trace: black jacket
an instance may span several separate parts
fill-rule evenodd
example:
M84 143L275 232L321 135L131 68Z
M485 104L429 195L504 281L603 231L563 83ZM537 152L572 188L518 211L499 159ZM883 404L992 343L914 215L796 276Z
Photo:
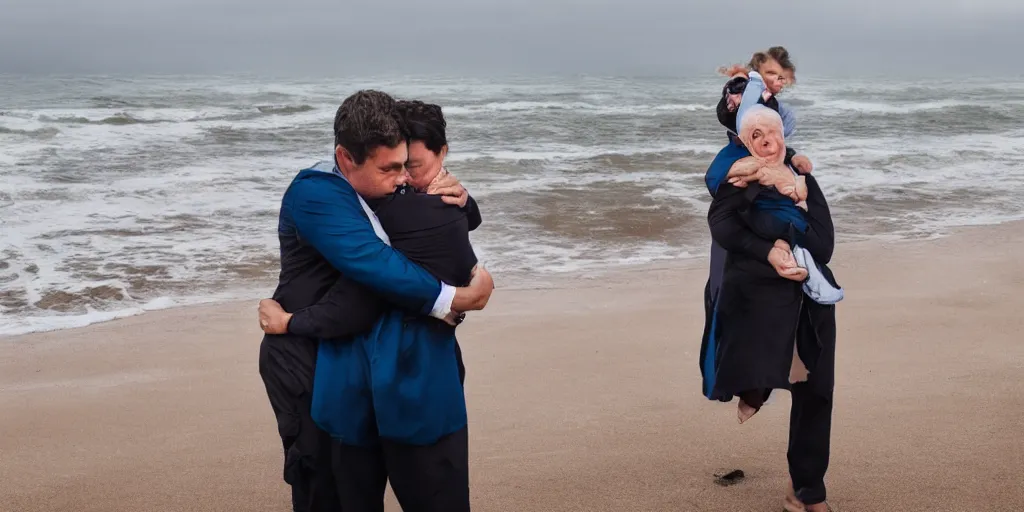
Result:
M807 369L815 373L818 360L831 357L834 352L836 331L834 306L817 304L804 296L801 283L780 277L766 259L775 241L758 237L743 221L743 212L750 207L751 196L756 195L756 183L742 191L725 182L719 189L709 210L709 223L713 239L727 252L720 289L713 305L706 304L707 315L700 360L705 395L710 399L727 401L738 392L756 389L790 389L788 380L795 340ZM808 197L808 228L803 241L829 281L835 284L835 279L828 267L834 248L834 228L827 202L815 179L807 175ZM817 374L818 393L830 397L833 381L830 368Z
M304 467L313 464L323 440L310 417L310 405L319 339L343 339L371 329L385 306L383 300L364 286L343 276L318 251L288 230L279 232L281 268L278 285L272 296L285 310L294 314L289 326L289 334L265 335L260 346L259 367L285 449L285 481L293 485L303 478ZM465 208L444 205L439 197L413 193L407 192L371 202L394 247L440 279L454 286L466 285L470 269L477 261L468 242L468 231L481 225L481 216L475 200L470 197ZM456 245L458 257L441 261L437 244L449 244L447 255ZM465 377L461 353L456 342L456 354L461 380Z
M406 188L384 198L367 201L390 239L392 247L445 283L458 287L467 285L470 279L470 271L478 263L467 234L481 225L481 216L476 203L471 197L463 209L444 203L439 196L416 193ZM290 333L318 339L332 339L345 338L370 329L385 306L381 299L365 288L338 274L337 280L317 303L297 309L284 308L293 314L288 328Z

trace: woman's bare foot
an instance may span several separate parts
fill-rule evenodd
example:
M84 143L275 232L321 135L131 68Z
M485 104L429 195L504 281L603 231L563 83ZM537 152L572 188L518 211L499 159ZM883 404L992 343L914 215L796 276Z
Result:
M791 479L784 502L784 510L787 512L807 512L807 508L803 504L796 496L793 487Z
M790 486L786 487L785 492L785 500L782 501L782 509L786 512L807 512L807 508L797 497L797 492L793 488L793 478L790 478Z
M796 497L791 478L789 481L786 497L784 501L784 510L787 512L833 512L830 506L825 502L812 505L805 505Z
M784 512L808 512L808 510L803 504L798 501L793 501L787 498L784 502Z
M755 408L749 405L741 399L739 399L738 404L738 409L737 414L740 425L744 423L759 411Z

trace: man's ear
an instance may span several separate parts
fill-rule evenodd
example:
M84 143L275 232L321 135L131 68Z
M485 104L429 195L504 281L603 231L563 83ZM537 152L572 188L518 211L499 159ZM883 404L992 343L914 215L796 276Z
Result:
M448 151L449 148L447 144L445 144L441 148L439 156L442 161L446 158Z
M335 149L335 155L339 168L349 171L356 167L353 157L344 147L338 145Z

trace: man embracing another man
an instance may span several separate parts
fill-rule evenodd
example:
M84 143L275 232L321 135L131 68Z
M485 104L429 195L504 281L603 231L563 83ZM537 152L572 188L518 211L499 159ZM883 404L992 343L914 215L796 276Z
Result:
M398 102L380 91L360 91L347 98L338 109L334 123L335 149L334 162L321 162L298 173L282 198L279 225L282 270L274 297L260 302L260 326L267 333L260 347L260 370L277 422L284 449L284 480L291 485L294 511L382 512L383 498L388 479L404 511L469 511L467 422L462 382L465 373L454 331L466 312L484 309L495 286L487 270L478 267L467 233L480 224L479 210L457 179L442 168L447 146L440 107L416 102Z

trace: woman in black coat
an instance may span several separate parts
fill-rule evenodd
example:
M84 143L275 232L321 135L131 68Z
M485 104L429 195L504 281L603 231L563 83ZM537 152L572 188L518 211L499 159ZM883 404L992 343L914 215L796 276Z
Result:
M795 280L785 267L786 249L794 244L794 240L766 240L758 237L742 220L762 188L774 185L773 181L792 180L792 174L769 176L760 171L742 178L748 185L739 187L727 182L720 184L709 211L709 224L713 239L728 252L720 292L712 326L706 330L703 351L713 352L714 368L704 374L711 400L729 401L736 395L758 407L773 389L789 389L792 394L788 457L792 488L786 502L794 510L827 510L824 476L828 468L836 335L835 306L817 304L804 294L800 280ZM815 179L806 175L808 231L800 236L799 245L809 250L828 280L836 284L827 266L834 250L834 228L826 199ZM806 381L790 383L790 371L794 361L794 347L810 374Z

